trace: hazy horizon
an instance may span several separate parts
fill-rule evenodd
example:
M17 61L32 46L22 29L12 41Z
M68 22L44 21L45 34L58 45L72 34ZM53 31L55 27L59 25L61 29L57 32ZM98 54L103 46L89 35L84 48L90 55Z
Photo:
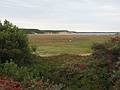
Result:
M9 21L21 28L33 28L43 30L65 30L81 32L119 32L120 30L120 5L119 7L120 0L33 0L35 1L31 0L0 0L0 9L1 13L0 14L0 18L3 22L4 19L10 20Z

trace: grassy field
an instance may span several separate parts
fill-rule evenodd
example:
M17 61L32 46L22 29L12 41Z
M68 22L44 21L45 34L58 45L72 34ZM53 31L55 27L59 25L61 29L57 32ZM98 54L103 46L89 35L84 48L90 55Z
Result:
M37 53L41 55L51 55L66 54L82 54L89 53L91 52L91 48L92 44L96 42L100 42L100 43L105 41L109 39L110 39L111 36L94 36L96 35L92 36L76 35L30 35L28 36L29 38L30 45L37 47Z

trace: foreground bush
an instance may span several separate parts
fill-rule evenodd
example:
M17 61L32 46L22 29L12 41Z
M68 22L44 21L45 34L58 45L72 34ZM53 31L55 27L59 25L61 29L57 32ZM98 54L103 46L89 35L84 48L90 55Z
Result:
M97 43L92 46L93 52L93 56L96 58L98 58L101 59L99 58L106 59L106 62L109 58L109 61L114 62L112 63L119 61L120 53L120 36L115 36L117 37L110 38L112 39L103 43Z
M51 73L50 74L49 76L50 80L54 81L55 83L62 84L62 90L109 90L109 86L111 86L110 79L109 81L107 70L105 66L104 67L104 63L100 62L99 62L96 60L89 58L88 60L92 62L89 65L85 64L75 64L67 65L64 67L60 68L55 71Z
M21 84L25 89L26 90L110 90L109 88L113 87L112 86L106 66L106 65L104 62L104 60L95 59L91 57L87 58L88 61L89 59L89 63L85 64L78 63L76 64L70 64L63 66L60 67L56 69L50 66L55 65L44 60L36 63L29 66L19 66L13 62L7 62L3 64L1 64L0 68L1 76L7 76L8 78L12 78L12 79L21 83ZM116 76L120 74L114 73L114 76ZM118 86L116 84L114 87L118 88ZM58 63L56 62L55 62L53 63ZM119 83L117 82L116 82L117 84ZM113 90L115 90L114 88Z
M20 84L21 83L10 80L0 80L0 90L23 90L23 89Z
M3 24L1 22L0 25L0 63L4 63L6 62L5 60L11 61L10 60L12 59L15 63L20 64L30 63L31 62L30 57L31 57L30 54L30 50L28 45L28 41L27 37L22 30L21 30L17 27L8 21L6 19Z
M111 82L112 86L108 86L112 88L110 89L111 90L118 90L120 89L119 85L120 79L120 36L114 36L116 37L112 37L111 40L108 41L104 43L98 44L96 44L92 47L93 51L93 58L96 58L100 60L103 60L104 64L105 62L105 66L107 69L107 74L109 75L108 78L109 80L110 78ZM115 87L113 88L111 87Z
M42 66L40 65L35 64L35 67L34 65L30 65L33 67L26 66L28 67L23 66L19 66L13 62L11 61L12 62L7 62L3 64L0 64L0 76L6 76L7 78L6 80L2 80L0 80L4 82L5 81L6 84L6 82L10 83L9 82L14 86L9 87L9 86L10 85L6 86L7 87L11 88L9 89L12 90L23 90L21 89L17 89L11 87L13 87L17 84L14 84L14 81L13 83L9 81L10 78L15 81L20 82L19 87L21 83L21 86L26 90L60 90L62 86L59 84L57 84L49 82L49 79L47 79L43 76L41 75L44 75L44 72L42 72L40 67ZM6 88L5 87L3 84L2 87Z

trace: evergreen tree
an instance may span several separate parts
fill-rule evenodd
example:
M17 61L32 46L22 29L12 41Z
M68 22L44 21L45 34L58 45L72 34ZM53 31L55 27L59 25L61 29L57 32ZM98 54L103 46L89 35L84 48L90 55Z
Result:
M3 24L0 21L0 62L2 63L6 62L6 60L8 61L13 60L14 62L19 64L24 63L28 63L29 61L30 54L30 50L28 44L28 40L26 34L24 34L23 30L20 29L8 21L6 19Z

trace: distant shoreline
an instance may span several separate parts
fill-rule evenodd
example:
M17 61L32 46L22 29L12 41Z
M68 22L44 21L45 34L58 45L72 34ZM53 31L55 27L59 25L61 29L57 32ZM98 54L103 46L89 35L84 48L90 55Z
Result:
M93 33L89 32L91 33L87 32L83 33L84 32L80 33L67 33L63 34L62 32L62 34L56 33L57 34L53 33L47 33L41 34L37 33L33 34L28 34L31 35L89 35L87 36L92 35L116 35L116 33L105 33L101 32L103 33L99 32L101 33L97 32Z

